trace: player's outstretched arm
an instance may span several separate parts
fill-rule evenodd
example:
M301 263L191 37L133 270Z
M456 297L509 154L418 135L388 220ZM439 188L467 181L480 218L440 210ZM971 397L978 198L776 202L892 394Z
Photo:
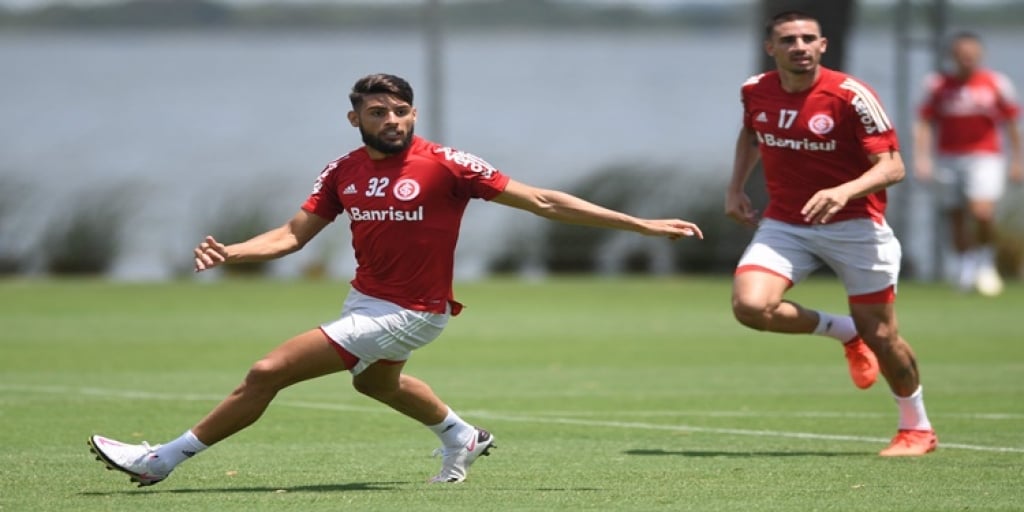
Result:
M227 245L220 243L212 236L207 236L194 250L196 273L226 263L261 261L275 259L299 250L318 233L329 224L328 220L301 209L296 215L285 224L243 242Z
M680 219L642 219L597 205L567 193L558 191L533 187L511 179L503 192L493 199L494 202L524 210L549 219L567 223L632 231L653 236L662 236L672 239L694 236L703 239L702 233L696 224Z

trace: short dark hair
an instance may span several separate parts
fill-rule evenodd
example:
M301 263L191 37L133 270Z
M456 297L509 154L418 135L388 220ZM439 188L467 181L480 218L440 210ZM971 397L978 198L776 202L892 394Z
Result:
M819 20L815 17L803 11L795 10L788 10L776 14L765 23L765 39L770 41L774 28L780 24L792 21L805 20L813 21L820 24Z
M950 47L954 44L961 41L972 41L976 42L980 44L982 42L980 37L977 33L972 31L963 30L961 31L955 32L949 36L948 40L948 44Z
M394 96L412 105L414 97L412 86L406 80L394 75L378 73L369 75L359 79L354 85L349 95L349 98L353 108L358 109L363 102L366 95L375 94L386 94Z

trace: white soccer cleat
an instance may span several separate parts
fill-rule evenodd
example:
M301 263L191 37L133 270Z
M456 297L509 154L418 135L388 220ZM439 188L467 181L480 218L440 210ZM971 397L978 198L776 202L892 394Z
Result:
M976 290L982 295L992 297L1001 294L1003 290L1003 282L995 268L987 267L979 271L975 285Z
M431 479L431 483L456 483L465 481L469 467L481 455L488 456L491 448L496 448L494 441L494 436L484 429L476 429L476 433L464 446L457 449L440 448L435 451L435 455L439 454L443 455L442 467L440 473Z
M88 443L92 452L96 455L96 459L104 463L108 470L117 470L129 475L132 482L138 483L140 487L152 485L164 480L170 473L159 459L154 450L160 446L154 447L145 442L140 445L125 444L115 440L96 435L89 437Z

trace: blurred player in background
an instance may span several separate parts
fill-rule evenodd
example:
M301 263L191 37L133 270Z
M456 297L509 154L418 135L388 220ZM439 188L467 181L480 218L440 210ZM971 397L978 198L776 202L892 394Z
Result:
M850 374L856 386L865 389L874 383L880 368L894 394L899 410L898 432L880 456L920 456L937 448L937 438L926 415L916 362L911 348L899 333L894 305L902 247L885 220L886 188L904 179L904 169L895 132L874 92L857 79L819 65L828 44L816 19L805 13L790 11L775 16L765 27L765 50L776 62L776 70L749 78L742 86L743 126L737 140L732 178L726 192L726 214L740 223L758 228L735 270L732 306L737 321L751 328L770 332L814 334L832 337L844 343ZM834 271L847 289L850 316L811 310L784 298L785 292L824 264ZM763 219L759 219L743 187L759 159L763 164L769 199Z
M341 213L348 215L358 268L339 318L289 339L253 365L239 387L181 437L159 446L127 444L95 434L88 439L92 450L109 468L121 471L144 487L164 480L178 464L257 421L279 391L298 382L346 370L351 372L354 389L423 424L441 440L442 468L432 482L463 482L473 461L493 448L495 436L464 421L433 393L426 383L402 372L411 352L433 341L462 306L453 299L453 259L462 216L470 199L478 198L517 208L557 221L624 230L673 239L703 235L695 224L677 219L645 220L607 209L565 193L536 188L514 181L479 157L413 136L416 117L411 86L398 76L378 74L359 79L352 88L349 122L360 131L365 145L328 164L316 180L311 194L296 215L282 226L240 243L224 245L209 235L194 251L196 272L228 263L271 260L299 250Z
M928 75L925 85L926 90L915 127L915 175L923 182L934 182L937 199L948 221L953 247L956 253L957 285L963 291L975 289L980 293L991 296L1001 293L1003 285L995 264L996 209L1005 189L1007 161L1004 157L1000 128L1004 127L1010 151L1009 178L1018 183L1024 181L1024 160L1017 123L1020 109L1013 86L1003 74L982 67L984 49L978 35L962 31L951 38L949 52L953 68L949 73ZM932 151L938 153L933 162Z

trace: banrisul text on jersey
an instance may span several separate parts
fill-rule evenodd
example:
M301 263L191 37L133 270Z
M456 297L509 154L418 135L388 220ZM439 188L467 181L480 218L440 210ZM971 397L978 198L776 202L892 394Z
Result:
M424 218L424 207L420 206L413 210L403 210L392 207L385 209L361 209L357 207L353 207L349 208L347 213L352 221L422 221Z

